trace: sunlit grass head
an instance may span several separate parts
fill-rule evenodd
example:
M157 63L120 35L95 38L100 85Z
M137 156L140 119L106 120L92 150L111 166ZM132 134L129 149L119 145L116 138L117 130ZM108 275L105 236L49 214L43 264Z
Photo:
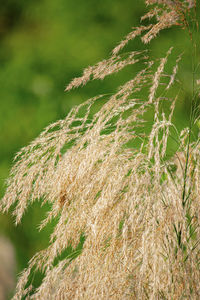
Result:
M179 67L183 53L176 56L172 67L167 66L176 45L167 50L166 54L158 59L153 59L147 50L125 52L125 47L130 40L140 37L144 43L148 43L165 29L177 25L186 30L190 28L189 18L195 16L196 6L195 1L145 1L150 10L142 17L142 21L153 20L151 24L139 26L126 36L112 52L110 58L84 70L83 75L74 79L66 88L66 92L85 84L89 81L102 79L127 67L137 65L138 71L130 74L130 79L124 83L111 95L101 95L90 99L79 106L73 108L66 118L48 126L33 142L18 153L7 184L7 191L1 202L1 208L5 213L13 204L16 223L19 223L28 205L39 199L43 205L46 201L52 206L41 226L41 230L53 217L58 220L50 239L50 245L33 257L19 279L14 299L20 299L24 296L34 299L180 299L196 299L200 296L199 283L200 276L199 267L200 256L199 231L199 205L200 167L199 136L192 137L193 128L198 124L199 116L191 110L191 121L189 126L180 131L175 127L173 116L177 103L182 95L182 87L178 77ZM43 281L38 288L28 285L32 268L44 273ZM198 85L193 85L193 95L195 102L199 91ZM73 248L72 254L62 255L69 245ZM175 140L176 147L169 149L170 139ZM198 22L194 19L195 27Z

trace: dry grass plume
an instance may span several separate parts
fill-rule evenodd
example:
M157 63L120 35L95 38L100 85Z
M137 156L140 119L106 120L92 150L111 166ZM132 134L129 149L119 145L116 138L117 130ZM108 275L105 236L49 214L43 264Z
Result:
M127 66L137 64L141 70L126 83L119 87L115 94L97 96L72 109L66 118L48 126L33 142L18 153L7 184L7 190L1 202L1 208L5 213L14 203L16 223L19 223L28 205L41 198L42 203L49 202L52 208L41 225L41 229L53 218L59 218L51 238L50 246L35 255L19 278L14 299L20 299L24 296L28 299L95 299L200 299L200 207L199 203L200 185L200 157L199 136L193 141L191 137L193 128L199 120L198 109L192 109L190 126L178 132L173 122L173 112L181 96L177 91L176 85L180 85L177 79L178 67L181 62L181 55L177 56L171 71L166 72L166 66L172 56L173 48L169 49L164 57L154 61L149 56L148 51L123 52L125 46L136 37L140 37L144 43L148 43L166 28L181 26L189 35L193 44L193 33L198 30L198 19L196 15L197 4L195 0L145 0L148 10L141 20L151 19L152 23L134 28L116 47L109 58L85 69L82 76L73 80L66 88L67 91L85 84L90 80L100 79L119 71ZM74 247L78 245L81 233L86 236L82 251L76 259L65 258L55 263L55 259L66 249L70 240ZM32 269L37 269L44 273L42 284L36 289L27 283ZM177 152L169 157L168 153L168 140L172 131L176 132ZM199 96L198 79L194 73L192 102L196 103ZM145 117L148 113L152 115L152 124L146 127Z

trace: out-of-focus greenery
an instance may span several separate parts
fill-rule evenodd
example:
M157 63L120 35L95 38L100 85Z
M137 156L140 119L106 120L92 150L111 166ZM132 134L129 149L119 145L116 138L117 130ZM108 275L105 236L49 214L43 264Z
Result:
M145 9L143 1L122 0L109 1L79 0L75 1L65 0L32 0L28 1L2 0L0 14L0 131L0 194L2 198L4 191L4 180L8 176L14 154L22 147L26 145L40 133L45 126L65 116L73 105L78 104L90 97L100 93L110 93L120 84L127 79L125 74L113 76L102 82L89 83L86 87L67 93L63 92L65 87L73 77L81 75L82 69L107 57L114 46L130 31L132 26L137 26ZM9 236L16 248L17 258L17 272L21 271L26 265L28 260L39 250L45 247L48 243L48 238L51 231L52 224L38 234L37 226L44 216L47 207L41 207L38 202L32 206L24 217L22 224L15 228L13 224L13 219L10 214L0 217L0 232ZM176 49L174 55L179 53L189 46L189 38L184 35L181 29L165 30L162 36L153 41L151 48L153 55L160 57L164 55L171 45L175 45ZM177 125L181 128L184 122L188 122L188 112L189 102L182 102L177 113ZM189 56L186 56L182 76L182 81L186 83L191 65ZM126 48L133 49L144 48L140 41L136 41ZM189 96L190 87L185 86Z

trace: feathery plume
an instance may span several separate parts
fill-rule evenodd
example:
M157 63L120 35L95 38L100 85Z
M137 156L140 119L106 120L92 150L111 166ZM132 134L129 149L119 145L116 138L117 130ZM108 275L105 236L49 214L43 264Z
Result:
M173 115L179 96L174 88L178 83L176 78L181 55L177 57L171 74L167 74L166 68L172 49L168 50L165 56L158 61L152 61L146 51L136 51L125 54L119 54L129 41L139 36L145 44L150 42L161 30L175 25L186 26L185 14L195 7L195 1L173 0L145 0L146 4L152 8L141 19L156 19L155 23L135 28L113 51L110 58L85 69L82 76L73 80L67 87L66 91L84 84L93 79L101 79L137 62L140 70L110 96L102 95L89 99L85 103L73 108L66 118L49 125L33 142L18 153L7 184L7 190L1 202L1 210L5 212L14 204L15 208L13 213L19 223L28 205L39 199L43 203L47 202L52 204L47 216L40 226L41 230L53 217L58 220L50 239L50 243L47 248L35 254L18 280L14 300L24 297L28 299L140 299L200 299L199 281L200 277L199 263L200 259L199 193L200 187L200 157L199 136L195 141L191 141L191 128L185 128L180 134L173 123ZM178 147L176 154L168 156L168 143L172 130L176 130ZM28 284L32 270L40 271L44 276L42 283L38 288ZM70 244L74 249L70 254L61 259L63 253ZM147 114L152 116L152 122L148 125L145 118ZM80 251L80 238L85 240ZM96 113L91 112L95 106Z

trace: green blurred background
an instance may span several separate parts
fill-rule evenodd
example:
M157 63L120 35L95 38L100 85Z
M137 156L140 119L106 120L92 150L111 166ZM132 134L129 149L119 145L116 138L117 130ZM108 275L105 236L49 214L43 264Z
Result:
M88 98L100 93L109 93L114 91L116 87L127 79L126 74L112 76L103 82L98 81L90 83L85 87L68 93L64 92L65 87L73 77L80 76L83 68L93 64L109 56L112 49L133 27L138 25L145 8L143 1L123 0L109 1L79 0L75 1L67 0L28 0L1 0L0 19L0 196L2 197L5 190L4 182L9 173L15 153L34 139L48 124L66 116L72 106L79 104ZM27 212L20 225L16 227L10 214L0 215L0 234L9 237L15 247L17 262L16 274L26 267L29 259L39 250L44 248L48 243L48 238L53 226L49 226L38 234L37 226L44 217L47 207L40 207L39 203L35 203ZM176 48L175 55L190 47L188 38L183 33L182 29L166 30L151 44L150 48L154 56L164 56L169 47L176 41ZM180 130L188 121L188 102L187 97L183 99L176 116L176 122ZM182 73L182 80L186 83L191 65L188 52L186 56ZM137 40L126 48L137 50L145 47ZM190 89L188 85L187 91L189 96Z

